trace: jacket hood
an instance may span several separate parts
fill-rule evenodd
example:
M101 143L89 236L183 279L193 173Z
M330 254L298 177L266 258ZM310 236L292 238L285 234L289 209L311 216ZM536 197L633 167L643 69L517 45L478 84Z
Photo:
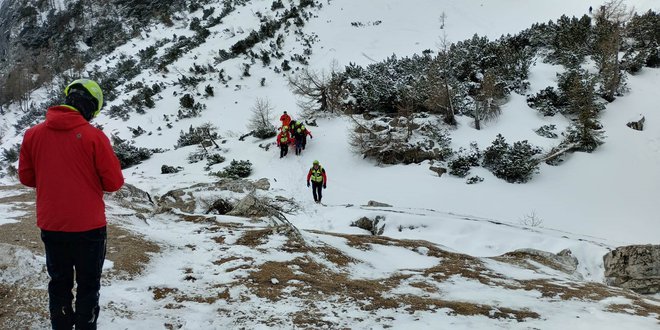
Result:
M47 127L52 129L59 130L68 130L84 125L89 124L82 116L78 111L73 108L68 106L62 105L51 107L47 110L45 123Z

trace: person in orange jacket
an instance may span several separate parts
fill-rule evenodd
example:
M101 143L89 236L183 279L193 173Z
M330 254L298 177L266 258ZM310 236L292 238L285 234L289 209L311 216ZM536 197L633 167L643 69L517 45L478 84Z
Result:
M318 160L314 160L313 165L310 169L307 175L307 187L310 187L310 178L312 183L312 189L314 201L317 203L321 203L322 195L322 188L326 190L327 184L327 178L325 170L320 164Z
M288 126L282 126L282 130L281 131L277 136L277 144L280 148L280 158L282 158L287 155L289 147L289 143L291 143L292 138L288 129Z
M281 123L282 121L282 125L283 127L287 127L289 126L291 121L291 117L287 114L287 111L284 111L280 118Z

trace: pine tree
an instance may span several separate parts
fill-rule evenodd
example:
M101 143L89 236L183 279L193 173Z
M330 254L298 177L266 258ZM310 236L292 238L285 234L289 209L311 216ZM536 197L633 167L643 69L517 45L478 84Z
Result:
M591 152L603 143L603 136L602 127L597 118L600 108L596 101L594 85L594 79L588 73L579 71L570 78L567 96L569 107L571 113L577 114L577 119L567 130L564 143L571 143L576 145L575 150L582 151Z
M488 169L494 170L499 163L500 163L507 153L510 146L502 135L498 134L496 138L488 148L484 151L483 156L483 166Z

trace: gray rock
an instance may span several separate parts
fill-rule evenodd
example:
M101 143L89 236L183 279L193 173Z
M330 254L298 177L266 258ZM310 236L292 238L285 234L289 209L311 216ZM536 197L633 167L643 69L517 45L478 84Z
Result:
M371 207L391 207L393 206L385 203L370 200L367 204L366 206Z
M279 210L271 205L269 201L263 200L258 198L252 194L248 194L235 205L232 211L227 213L227 215L251 218L270 217L279 217Z
M443 174L447 173L447 169L442 167L432 166L430 166L430 170L437 173L440 178Z
M643 131L644 127L645 117L642 117L640 120L636 121L632 121L627 123L627 126L635 130Z
M384 230L385 224L380 224L385 221L385 217L381 216L376 216L373 220L367 217L363 217L350 224L350 226L357 227L369 231L373 235L377 236L383 234Z
M169 211L173 209L179 209L180 211L190 213L194 211L196 207L196 201L191 192L187 191L183 189L175 189L177 190L172 190L161 196L158 201L159 207L159 212L165 212Z
M629 289L642 294L652 294L660 292L660 245L632 245L618 248L608 253L604 256L605 278L607 284L610 285Z
M121 206L132 209L139 213L148 213L153 212L155 208L155 204L150 194L130 184L125 183L120 190L108 194L108 198L116 201Z
M270 189L270 185L269 180L265 178L259 179L258 181L254 182L244 179L234 179L224 178L215 183L215 188L219 190L228 190L232 192L239 193L243 193L250 192L256 189L265 190Z
M270 184L268 179L266 178L262 178L253 183L253 184L256 189L265 190L269 190L270 188Z

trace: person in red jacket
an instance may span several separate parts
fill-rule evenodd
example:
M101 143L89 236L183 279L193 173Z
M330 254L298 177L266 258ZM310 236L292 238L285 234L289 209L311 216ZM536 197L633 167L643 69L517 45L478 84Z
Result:
M74 81L65 88L65 105L50 107L47 111L45 121L27 130L21 146L18 171L20 182L27 186L36 188L37 225L41 230L41 237L45 247L47 270L51 280L48 285L50 318L53 329L91 329L95 329L99 311L99 297L101 273L105 257L106 237L106 222L103 192L119 191L124 182L119 162L106 135L88 122L100 112L103 102L103 94L97 83L91 80L81 79ZM74 269L77 288L74 310L72 305L74 280Z
M282 126L282 130L281 131L277 136L277 144L280 148L280 158L282 158L288 154L289 144L291 143L292 139L292 138L288 129L288 126Z
M291 121L291 117L288 115L286 111L284 111L280 118L280 120L282 123L282 127L289 127Z
M307 175L307 187L310 187L310 178L312 182L312 189L314 201L317 203L321 203L322 195L322 189L320 188L326 189L327 179L326 173L324 168L320 164L318 160L314 160L313 165L310 169Z

